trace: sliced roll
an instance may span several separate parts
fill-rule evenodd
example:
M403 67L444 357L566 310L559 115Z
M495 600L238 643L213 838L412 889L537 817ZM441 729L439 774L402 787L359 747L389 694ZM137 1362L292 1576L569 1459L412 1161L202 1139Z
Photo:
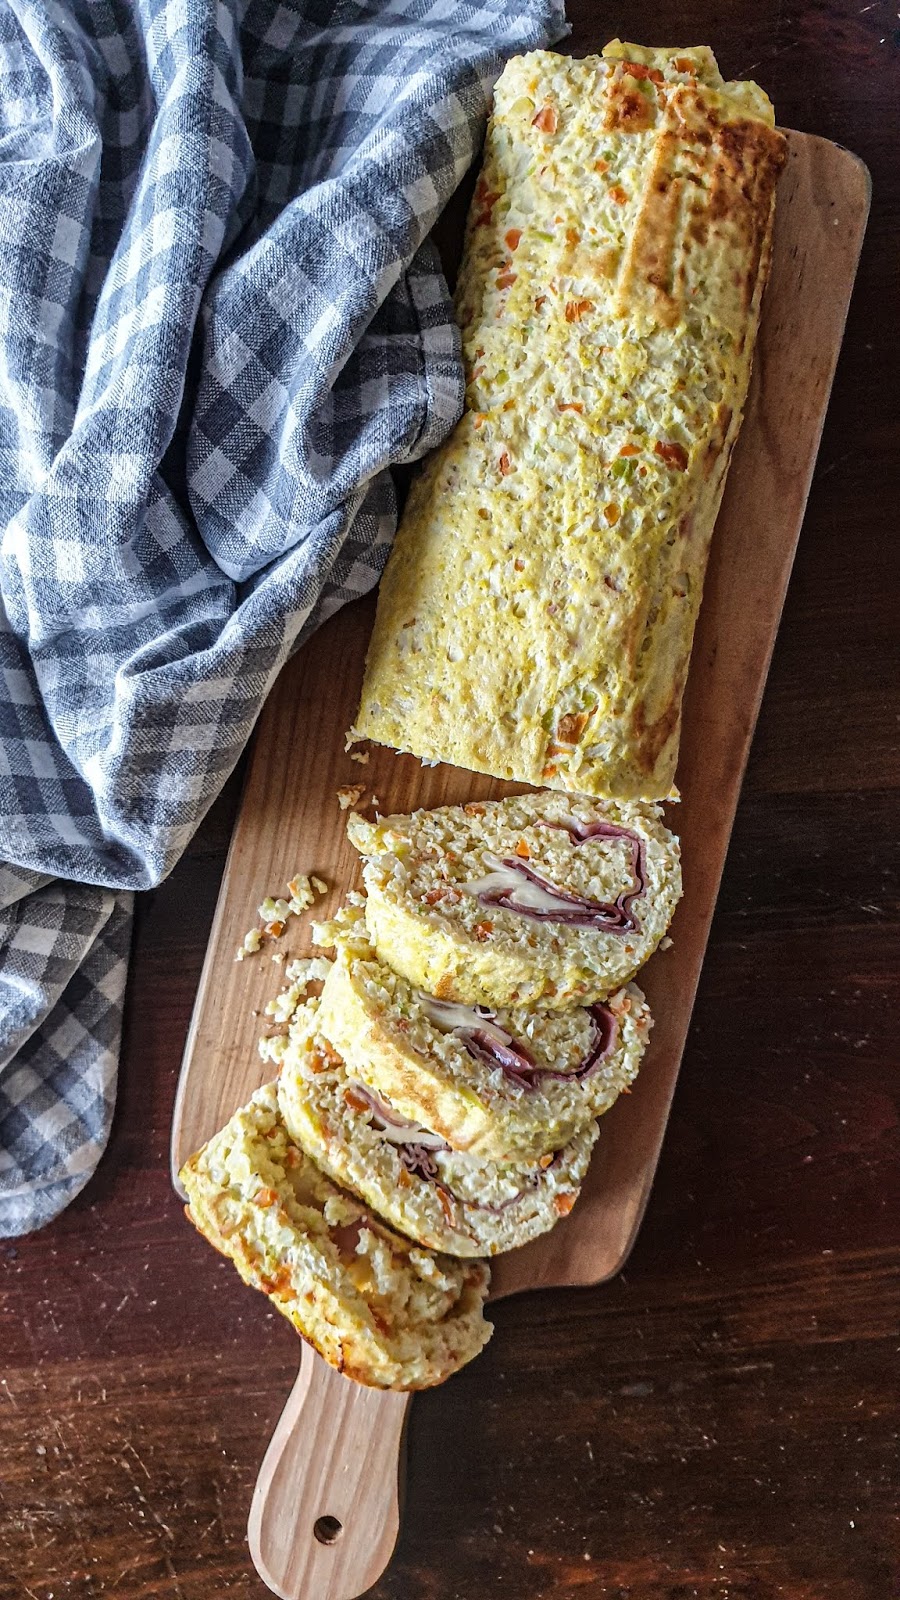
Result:
M478 1353L493 1332L482 1313L490 1275L484 1262L461 1263L416 1247L390 1230L354 1198L338 1189L289 1136L279 1109L276 1084L265 1085L182 1169L181 1180L188 1195L187 1215L205 1237L233 1262L244 1281L265 1293L304 1338L335 1368L366 1386L418 1390L441 1382Z
M429 997L380 961L368 941L363 907L344 907L341 926L332 925L336 954L324 986L319 1013L319 1029L341 1055L350 1076L386 1098L400 1115L427 1126L455 1149L492 1161L535 1159L564 1145L608 1108L635 1078L651 1026L649 1008L635 984L590 1007L570 1007L563 1011L473 1007Z
M373 823L353 814L347 827L350 840L364 857L367 929L380 959L428 994L468 1004L557 1008L603 1000L629 980L662 940L681 892L679 848L656 805L601 803L585 797L544 792L382 818Z
M296 1141L335 1182L357 1194L392 1225L428 1248L459 1256L490 1256L519 1246L552 1228L575 1204L599 1128L593 1121L562 1149L530 1163L490 1163L451 1149L439 1135L401 1116L387 1099L353 1079L329 1042L319 1033L316 1003L312 1001L297 1014L279 1082L279 1100L284 1121Z

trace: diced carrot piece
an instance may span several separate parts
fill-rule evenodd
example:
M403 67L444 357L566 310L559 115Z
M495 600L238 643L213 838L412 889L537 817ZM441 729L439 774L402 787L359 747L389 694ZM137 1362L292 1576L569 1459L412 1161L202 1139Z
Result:
M640 453L639 447L632 443L627 443L618 453L620 457L633 457Z
M519 229L510 229L505 233L504 240L508 248L512 253L517 249L522 237L522 231Z
M260 1286L264 1293L271 1294L288 1290L291 1285L290 1274L287 1268L281 1268L273 1277L260 1277Z
M497 288L504 290L512 286L516 280L517 274L511 271L507 271L498 276L497 281Z
M623 65L623 71L633 78L649 80L661 85L664 81L663 76L659 69L650 69L644 64L626 61Z
M684 446L676 442L657 441L654 447L654 453L662 459L666 465L674 468L679 471L686 471L689 461L688 454Z
M449 882L436 886L426 892L423 897L424 901L431 906L445 902L456 903L461 897L459 892Z
M588 721L588 713L568 713L561 718L557 727L556 736L564 745L572 745L576 743Z
M513 471L508 452L504 451L501 455L498 463L500 474L504 477Z
M343 1090L343 1098L346 1104L353 1110L359 1113L363 1113L370 1110L369 1102L350 1087Z
M558 115L555 106L548 104L543 107L532 120L532 125L537 127L543 132L550 134L555 134L558 128Z
M565 312L566 321L570 323L579 320L586 313L595 310L594 303L588 299L566 301Z

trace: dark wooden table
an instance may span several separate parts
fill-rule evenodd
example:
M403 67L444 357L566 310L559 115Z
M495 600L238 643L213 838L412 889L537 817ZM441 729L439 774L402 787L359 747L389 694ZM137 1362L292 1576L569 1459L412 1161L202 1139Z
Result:
M773 95L781 122L843 142L866 160L875 182L872 217L800 549L740 810L664 1155L644 1228L624 1275L603 1288L522 1297L496 1308L497 1334L485 1354L453 1382L413 1403L404 1532L378 1600L594 1600L886 1600L900 1593L898 1394L900 1196L897 1091L900 928L891 841L898 835L900 672L900 318L900 21L895 3L813 0L603 6L572 4L574 52L595 50L609 37L712 45L727 76L754 76ZM0 1252L0 1589L2 1600L266 1597L247 1557L244 1526L257 1467L297 1367L295 1336L189 1228L168 1183L167 1141L176 1077L238 792L234 781L170 881L140 904L117 1111L110 1147L94 1180L56 1226Z

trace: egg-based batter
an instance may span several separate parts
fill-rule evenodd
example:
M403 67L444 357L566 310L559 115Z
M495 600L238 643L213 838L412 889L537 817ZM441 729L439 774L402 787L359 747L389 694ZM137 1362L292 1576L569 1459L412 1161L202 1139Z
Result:
M538 785L621 799L663 799L674 783L682 698L709 543L744 405L770 247L775 182L785 154L768 97L753 83L724 83L709 49L652 50L614 42L598 57L575 61L541 51L512 60L498 80L483 169L471 208L457 298L467 378L465 416L414 485L384 579L355 733L418 755Z

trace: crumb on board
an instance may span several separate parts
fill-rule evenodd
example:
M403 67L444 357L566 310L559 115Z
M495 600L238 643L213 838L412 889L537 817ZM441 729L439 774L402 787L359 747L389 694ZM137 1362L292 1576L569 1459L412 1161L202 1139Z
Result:
M261 921L265 926L269 927L278 922L285 923L290 913L290 907L287 901L281 897L276 899L268 895L258 907L258 915Z
M330 958L320 956L298 958L291 962L286 969L286 977L290 983L301 985L306 989L314 982L324 982L328 975L332 964Z
M317 894L322 895L328 893L328 885L323 879L298 872L288 881L287 888L290 899L279 896L266 896L257 909L261 925L250 929L245 935L235 957L235 961L243 961L248 956L259 952L264 941L279 938L284 932L290 918L301 914L314 904ZM277 954L273 959L279 961Z
M235 957L236 961L242 961L248 956L258 952L262 942L262 932L257 928L252 928L245 934L243 942L239 947Z
M364 956L369 952L369 937L365 922L358 916L358 909L365 904L365 896L357 891L350 891L346 897L345 904L339 908L332 919L322 922L312 921L310 933L313 944L322 949L334 949L340 944L352 952Z
M335 792L341 810L347 810L357 805L365 791L365 785L343 785Z
M350 751L350 757L351 761L363 765L367 765L370 760L370 752Z
M286 969L287 984L274 999L267 1003L264 1009L265 1016L277 1024L290 1024L298 1008L306 998L312 984L323 982L327 976L332 964L328 958L319 956L295 959ZM266 1034L257 1042L261 1058L280 1064L287 1044L288 1033Z
M290 914L299 915L314 903L315 896L310 879L306 874L296 873L288 883L288 890L290 894L289 910Z
M265 1061L271 1061L280 1067L287 1047L289 1037L287 1032L273 1035L260 1037L258 1045L259 1055Z
M661 941L659 947L660 951L664 951L671 948L674 942L667 934Z

